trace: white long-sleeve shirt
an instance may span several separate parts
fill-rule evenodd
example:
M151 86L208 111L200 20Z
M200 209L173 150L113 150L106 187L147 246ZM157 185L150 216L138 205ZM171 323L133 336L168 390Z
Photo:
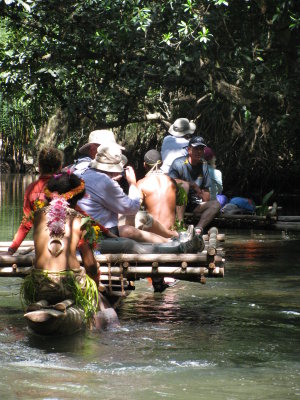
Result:
M111 228L118 225L118 214L131 215L136 214L140 207L140 195L138 190L134 185L130 185L128 197L124 192L117 182L113 180L105 174L89 167L80 177L85 181L86 196L78 202L78 206L94 219L107 228Z
M183 137L179 138L169 135L164 138L162 144L161 153L163 164L161 169L164 173L168 174L170 167L175 159L187 155L187 148L189 141Z
M222 177L222 173L220 170L216 169L209 165L208 164L208 168L210 179L211 179L210 194L210 199L215 201L217 194L221 194L223 189Z

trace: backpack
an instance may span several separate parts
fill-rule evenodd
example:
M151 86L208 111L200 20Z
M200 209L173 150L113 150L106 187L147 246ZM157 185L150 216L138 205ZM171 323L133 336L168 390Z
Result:
M240 197L235 197L231 199L229 203L237 206L241 209L242 209L244 214L252 214L255 212L256 208L255 204L252 199Z

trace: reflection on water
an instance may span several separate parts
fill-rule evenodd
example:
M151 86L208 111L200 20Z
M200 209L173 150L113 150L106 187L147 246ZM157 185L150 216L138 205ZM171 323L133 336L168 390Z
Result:
M0 241L8 241L12 240L15 232L21 222L22 214L23 199L26 187L37 178L36 176L13 174L0 174L0 227L1 225L0 234Z
M282 237L281 232L226 231L226 255L227 263L224 279L208 279L206 285L182 282L161 294L155 294L147 280L142 280L136 283L137 290L126 299L118 311L121 328L99 332L85 332L66 338L46 338L33 335L27 331L18 295L21 279L0 278L0 357L1 369L0 392L1 399L94 399L100 397L106 399L186 399L221 400L267 399L278 400L300 398L300 305L299 301L300 273L300 234L289 232L288 239Z

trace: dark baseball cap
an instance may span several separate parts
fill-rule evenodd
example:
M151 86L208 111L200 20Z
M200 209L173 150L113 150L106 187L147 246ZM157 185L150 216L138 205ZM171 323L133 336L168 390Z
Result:
M194 137L192 137L189 142L188 147L198 147L200 146L207 147L205 143L204 144L204 139L202 137L196 136Z

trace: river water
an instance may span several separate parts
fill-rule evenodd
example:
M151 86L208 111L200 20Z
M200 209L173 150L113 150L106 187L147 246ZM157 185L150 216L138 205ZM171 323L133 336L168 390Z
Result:
M35 336L27 331L19 298L20 278L0 278L0 399L98 399L113 400L128 399L217 400L300 399L300 233L235 230L224 230L226 237L226 266L224 279L208 279L206 285L182 282L160 294L154 294L149 283L145 279L136 283L136 289L123 303L119 309L120 328L96 332L88 331L66 338L48 338ZM2 176L0 240L11 240L19 222L19 211L24 184L23 177L12 191L10 181Z

